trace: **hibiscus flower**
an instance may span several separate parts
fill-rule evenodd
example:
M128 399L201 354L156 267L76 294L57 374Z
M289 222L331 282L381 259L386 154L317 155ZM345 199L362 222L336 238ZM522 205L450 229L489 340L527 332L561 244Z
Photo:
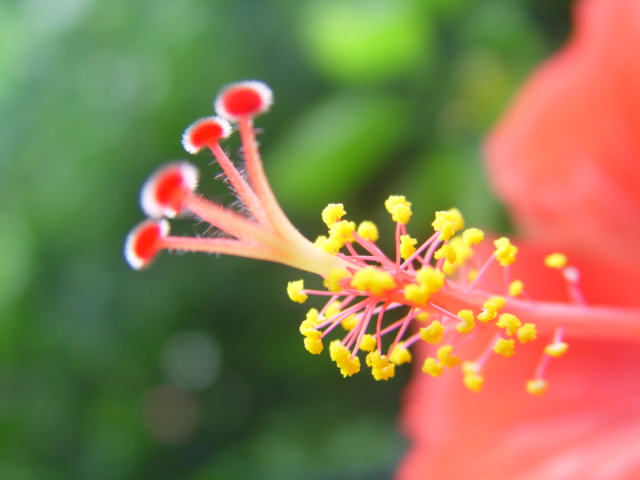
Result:
M401 424L413 444L397 473L398 480L432 479L437 480L497 479L504 480L640 479L640 311L614 326L615 313L640 307L640 59L640 3L636 0L584 0L575 6L575 31L567 46L534 74L486 144L487 165L494 189L508 207L521 236L519 260L514 266L514 276L522 279L529 294L537 300L560 301L569 297L561 275L543 266L543 256L561 249L579 269L585 310L609 305L612 324L607 328L608 317L575 323L568 353L550 365L545 377L551 387L543 397L531 396L524 391L521 380L539 362L539 351L523 349L509 361L493 361L485 367L487 381L480 395L472 393L455 374L435 379L418 373L406 392ZM537 323L541 336L552 333L543 320ZM430 347L420 344L422 358Z

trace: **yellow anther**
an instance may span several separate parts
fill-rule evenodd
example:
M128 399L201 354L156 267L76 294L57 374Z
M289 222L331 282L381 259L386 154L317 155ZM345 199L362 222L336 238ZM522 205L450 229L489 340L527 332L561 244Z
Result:
M496 312L501 309L506 305L506 299L501 296L491 296L482 306L488 310Z
M527 343L536 340L537 336L537 332L535 324L529 323L523 325L517 329L517 336L518 340L522 343Z
M458 325L456 326L456 330L461 333L469 333L475 326L475 319L472 311L466 309L458 312L458 317L463 321Z
M410 284L405 286L404 291L404 295L405 299L418 305L425 305L428 300L429 300L430 294L425 287L420 285L414 284Z
M567 258L565 254L559 253L554 253L547 256L544 260L545 265L550 268L561 269L565 267L567 263Z
M452 208L448 210L449 216L453 226L456 231L461 231L464 227L465 224L463 215L461 213L457 208Z
M488 310L484 310L484 311L478 314L477 319L485 323L490 321L496 318L497 314L497 312L496 311Z
M431 267L424 267L416 272L416 278L418 282L421 286L425 287L428 293L434 293L438 292L443 285L445 277L443 272L439 270L435 269Z
M401 224L406 225L409 221L412 215L411 207L411 203L406 200L404 196L399 196L391 195L385 202L385 207L387 211L391 214L392 220Z
M341 344L340 340L336 340L330 343L330 354L331 358L338 366L343 376L347 377L359 372L360 368L360 362L358 357L352 357L349 351L345 346Z
M554 357L560 357L565 354L568 349L568 345L564 342L556 342L546 346L544 351L547 354Z
M331 269L322 283L329 291L336 292L341 292L342 288L339 283L343 279L348 277L351 275L345 269L339 268Z
M311 308L306 314L306 320L313 322L317 325L319 322L318 316L319 314L317 309L313 308Z
M479 393L484 385L484 378L481 374L477 373L469 373L464 375L463 380L464 385L469 389L475 393Z
M467 277L467 278L469 282L473 282L477 277L479 272L475 269L471 269L468 274Z
M443 366L432 357L428 357L424 362L422 368L423 372L435 377L442 375L443 371Z
M484 232L476 228L469 228L462 233L462 238L465 244L469 246L473 244L479 244L484 238Z
M403 342L399 342L396 346L393 351L389 357L389 359L392 363L396 365L400 365L406 363L411 362L412 356L408 349L405 347Z
M448 240L454 236L456 230L454 226L454 222L456 221L450 211L439 211L435 213L435 220L431 223L435 231L440 233L438 240Z
M330 304L325 311L325 316L328 320L334 317L340 313L341 311L340 305L341 305L339 301L335 301Z
M515 343L513 339L509 339L500 338L496 342L493 348L494 352L508 358L515 354Z
M375 337L369 334L365 334L362 339L360 345L360 349L364 351L369 352L373 351L376 347L377 342Z
M523 282L519 280L515 280L510 283L510 284L508 288L509 295L512 297L516 297L522 293L524 286Z
M304 303L308 297L306 294L301 292L304 288L304 283L303 279L298 281L293 281L288 283L287 288L287 293L289 297L292 301L300 303Z
M481 369L480 365L476 362L470 361L466 361L462 363L461 368L464 374L480 373Z
M515 257L518 251L517 247L513 246L508 238L504 237L494 240L494 245L496 248L495 254L498 261L500 265L504 267L510 265L516 261Z
M341 324L342 328L348 331L350 331L358 324L359 320L356 316L355 314L349 316L343 320L342 320Z
M369 221L364 221L357 227L357 234L364 239L371 242L375 242L379 239L379 234L377 226L373 222Z
M518 330L522 325L519 319L514 315L507 313L502 313L496 323L499 328L504 328L509 336L512 336L516 334Z
M304 340L304 345L306 350L313 354L320 354L323 350L323 344L321 339L319 338L306 337Z
M428 319L429 321L430 316L429 312L423 311L416 315L416 320L422 322L426 322Z
M414 254L416 250L415 246L418 242L417 239L413 238L408 235L401 235L400 240L400 255L402 259L406 260Z
M325 224L329 227L334 223L340 220L346 213L343 204L339 203L340 204L330 204L323 210L322 215L322 219Z
M395 365L389 361L386 355L380 355L378 351L373 351L366 356L366 363L372 370L372 374L375 380L387 380L395 375Z
M506 303L506 298L499 296L493 296L488 299L483 305L484 311L479 314L477 318L481 321L486 323L496 318L498 310L500 310Z
M453 262L446 261L443 266L443 270L446 275L452 275L458 267L464 264L469 258L473 256L473 251L471 247L464 242L461 236L457 235L450 239L448 245L455 250L455 261Z
M353 233L356 228L354 222L343 220L334 222L334 223L330 225L329 230L329 241L335 242L336 244L340 244L340 247L344 246L345 243L354 241Z
M539 396L544 394L548 388L548 384L545 380L541 379L533 379L526 382L526 389L528 393Z
M342 245L336 247L333 242L329 241L328 236L320 235L315 239L314 246L328 253L333 255L337 254Z
M460 362L458 357L452 355L453 345L446 345L439 348L437 352L437 356L441 363L445 366L450 368L459 364Z
M301 334L306 337L315 338L319 338L322 333L315 328L319 323L309 319L305 319L301 324L299 329Z
M396 288L395 282L391 274L385 271L372 267L366 267L359 270L355 273L351 282L351 286L361 291L370 293L375 296L380 296L387 292Z
M428 327L421 328L419 332L420 338L425 341L429 343L434 344L440 342L442 338L443 333L445 329L439 321L432 321Z
M437 259L444 258L451 264L455 264L457 259L456 250L451 246L446 244L439 248L435 253L433 258Z

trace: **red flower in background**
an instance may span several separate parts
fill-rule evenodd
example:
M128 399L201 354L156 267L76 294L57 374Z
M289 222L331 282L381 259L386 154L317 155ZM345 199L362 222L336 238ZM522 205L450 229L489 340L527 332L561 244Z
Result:
M640 0L584 0L576 8L576 30L569 44L534 75L487 143L486 154L488 167L496 192L506 202L521 233L520 259L514 266L514 276L523 280L531 296L540 300L562 300L567 292L558 274L543 267L542 256L561 249L580 270L587 305L640 307L640 62ZM407 390L402 423L413 445L400 467L397 479L473 480L494 479L509 480L640 479L640 312L636 323L617 339L615 330L605 335L587 322L578 328L581 338L571 337L569 354L551 365L546 377L552 386L543 398L526 394L519 379L534 368L540 352L523 350L510 361L488 364L486 385L481 395L473 395L454 374L436 380L419 374Z

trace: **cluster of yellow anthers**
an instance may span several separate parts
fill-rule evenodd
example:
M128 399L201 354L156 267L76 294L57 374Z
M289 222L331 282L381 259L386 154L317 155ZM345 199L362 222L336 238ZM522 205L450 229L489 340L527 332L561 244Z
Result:
M366 362L376 380L385 380L394 376L395 367L413 360L408 347L419 341L439 345L434 356L425 359L422 371L435 377L442 375L444 370L461 364L464 384L472 391L479 392L484 384L483 369L493 353L508 358L516 353L516 342L527 343L537 339L535 323L524 323L514 314L506 311L509 303L525 297L523 283L519 280L508 281L501 294L491 293L484 278L489 267L496 264L506 269L504 278L508 278L508 267L516 261L517 248L505 237L493 241L494 253L482 264L476 257L473 247L484 240L484 232L475 228L464 229L464 219L457 209L437 212L432 224L435 233L419 246L417 240L408 234L406 226L412 216L411 205L403 196L390 196L384 204L396 226L396 257L393 261L375 245L379 235L375 224L366 220L356 227L355 223L342 219L346 214L343 204L329 204L322 213L322 218L328 228L328 234L318 237L315 246L345 261L347 265L331 269L324 278L325 291L306 290L302 280L289 283L287 290L291 300L302 303L311 295L324 295L330 297L321 310L310 309L300 327L306 349L314 355L323 352L323 339L339 325L348 332L342 340L333 340L329 347L331 359L335 361L344 376L350 376L361 370L359 351L366 352ZM547 346L532 380L527 383L527 390L533 394L543 394L548 387L544 375L550 357L560 357L568 348L562 340L562 331L558 329L552 343ZM477 329L494 329L495 335L478 359L463 362L454 354L455 346L477 335ZM559 253L547 257L547 266L554 268L565 268L566 258ZM402 306L409 309L399 320L385 322L385 313ZM425 325L413 334L406 334L413 320ZM395 333L387 348L383 350L383 336Z
M149 218L133 229L125 243L125 257L133 268L140 269L149 265L161 250L197 251L241 256L277 262L320 275L328 291L307 290L302 281L289 282L287 290L291 300L302 303L311 295L327 296L328 300L320 310L310 309L300 327L306 349L315 355L323 352L323 340L339 325L347 331L343 339L333 340L329 346L330 356L345 377L357 373L361 367L358 352L366 352L366 362L376 380L385 380L394 376L396 366L411 361L410 345L420 341L439 345L434 356L424 360L423 371L434 376L461 363L454 350L465 338L472 339L479 330L493 329L495 335L478 359L462 362L463 381L468 388L477 393L482 387L484 366L493 354L509 357L516 352L516 341L526 343L537 339L536 326L523 320L536 318L521 281L509 281L509 266L515 261L517 250L506 237L495 240L493 252L485 262L480 261L472 248L484 240L484 233L476 228L464 229L463 217L457 209L436 212L433 235L421 244L407 233L406 226L412 215L411 204L402 196L390 196L384 204L396 226L395 236L396 250L395 259L388 258L376 245L379 229L370 221L357 225L342 218L347 214L342 204L330 204L321 214L329 232L312 243L300 234L284 214L271 189L262 166L253 126L254 117L267 111L272 103L272 91L262 82L248 81L231 85L222 90L215 101L216 116L201 118L184 131L182 142L188 153L195 154L206 148L211 151L244 208L234 210L206 199L194 192L198 181L198 168L185 161L170 163L157 170L143 186L140 201L143 210ZM170 236L168 219L184 213L194 215L226 235L213 237ZM533 394L543 394L547 387L544 375L550 358L562 355L568 347L562 340L562 328L556 328L553 340L546 348L527 390ZM246 173L241 173L219 144L232 133L235 127L240 133ZM554 254L547 259L549 267L563 269L575 302L581 301L577 274L562 255ZM504 269L505 286L499 291L486 278L489 267L497 265ZM387 320L398 307L409 307L397 320ZM426 325L413 334L408 333L413 321ZM388 335L394 338L385 345L382 338Z

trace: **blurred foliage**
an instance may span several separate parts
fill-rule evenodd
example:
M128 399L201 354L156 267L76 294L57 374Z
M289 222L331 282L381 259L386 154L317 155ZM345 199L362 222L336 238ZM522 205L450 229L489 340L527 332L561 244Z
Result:
M284 267L240 259L164 254L149 272L131 272L120 253L126 232L142 217L137 205L138 190L148 173L164 161L185 156L179 141L182 130L194 119L211 113L211 102L217 90L229 81L255 77L271 84L277 100L272 112L258 120L266 167L284 207L304 233L313 238L323 230L318 214L327 202L344 202L351 218L378 221L388 246L392 227L381 205L388 194L405 194L415 204L411 232L426 234L434 210L458 206L473 225L504 228L504 214L489 194L479 161L481 140L528 72L565 40L569 30L569 2L556 0L232 0L1 0L0 9L0 381L0 478L15 480L118 479L389 479L406 445L395 425L401 390L410 373L407 367L390 383L377 383L365 373L344 381L326 356L318 359L304 351L297 328L305 309L286 300L285 283L301 275ZM210 166L200 189L221 201L232 200L213 180L218 171ZM193 232L192 221L174 222L178 231Z

